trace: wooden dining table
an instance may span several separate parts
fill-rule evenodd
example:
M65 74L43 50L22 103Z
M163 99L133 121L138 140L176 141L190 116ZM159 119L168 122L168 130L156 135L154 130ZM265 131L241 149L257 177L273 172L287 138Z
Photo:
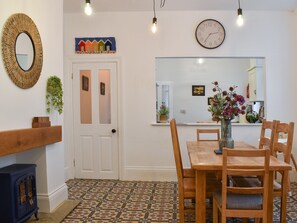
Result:
M206 182L206 174L209 172L222 172L222 155L218 155L213 151L219 149L219 143L214 141L187 141L187 148L191 166L195 170L196 186L196 202L195 213L196 223L206 223L206 191L207 187ZM269 183L268 210L267 212L268 222L273 222L273 191L274 171L284 171L284 175L282 181L282 199L287 199L287 188L286 184L288 176L288 171L292 169L290 165L272 156L271 157L270 161L269 176ZM236 158L236 165L244 166L248 166L255 167L260 165L259 160L253 157L247 158ZM234 149L256 149L255 147L250 145L243 142L235 142ZM286 222L286 216L281 216L281 222L284 223Z

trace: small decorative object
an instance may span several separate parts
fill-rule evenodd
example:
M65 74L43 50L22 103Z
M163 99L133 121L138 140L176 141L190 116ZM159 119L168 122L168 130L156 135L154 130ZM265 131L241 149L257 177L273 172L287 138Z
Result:
M205 85L192 85L192 96L205 96Z
M49 117L34 117L32 121L32 128L46 127L50 127L51 125L51 121L50 123Z
M216 92L211 101L211 105L209 106L208 110L212 115L212 120L217 121L217 122L221 121L221 138L219 144L219 150L214 151L218 154L222 154L222 147L234 148L234 140L232 139L231 126L231 120L236 116L240 114L245 114L245 110L246 108L244 104L245 100L243 96L236 93L235 88L236 90L237 86L233 86L229 87L229 91L223 90L219 87L217 80L211 84L214 84L213 92Z
M255 111L249 111L251 112L247 112L246 117L247 121L250 123L254 123L258 121L259 117L258 113Z
M208 19L204 20L200 23L198 25L195 32L195 36L198 43L203 47L207 49L213 49L218 47L224 42L225 36L226 35L225 30L222 24L216 20L212 19Z
M105 83L104 82L100 82L100 93L101 95L105 95Z
M208 97L208 102L207 100L208 105L211 105L211 101L213 100L213 97Z
M75 52L81 54L94 54L111 53L115 53L116 51L116 46L115 37L88 37L84 38L75 38Z
M60 78L56 76L52 76L47 79L46 97L46 109L47 113L50 113L51 109L57 110L59 113L60 115L63 111L63 104L64 106L63 99L63 94L62 83Z
M169 110L167 106L163 104L160 106L159 113L158 111L159 115L159 119L160 123L166 123L168 120Z
M82 75L82 90L87 91L89 90L89 78L86 76Z

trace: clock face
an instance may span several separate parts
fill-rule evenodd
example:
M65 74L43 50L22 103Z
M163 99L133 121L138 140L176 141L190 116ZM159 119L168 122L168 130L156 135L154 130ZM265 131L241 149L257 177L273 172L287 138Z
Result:
M222 24L219 22L213 19L206 19L199 24L196 29L195 34L197 41L202 47L209 49L213 49L218 47L224 42L225 36L225 30Z

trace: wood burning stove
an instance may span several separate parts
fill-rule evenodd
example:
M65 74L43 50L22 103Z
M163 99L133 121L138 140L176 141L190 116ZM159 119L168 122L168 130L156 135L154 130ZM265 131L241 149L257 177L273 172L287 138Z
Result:
M36 164L12 164L14 165L7 166L0 169L0 222L11 223L16 223L23 222L28 219L34 214L37 220L38 207L37 206L36 179Z

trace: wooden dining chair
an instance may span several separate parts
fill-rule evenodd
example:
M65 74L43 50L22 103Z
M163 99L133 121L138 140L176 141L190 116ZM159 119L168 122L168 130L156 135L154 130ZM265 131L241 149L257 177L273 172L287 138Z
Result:
M269 149L272 156L273 147L273 143L277 121L276 120L270 121L265 120L267 119L263 119L262 122L261 130L260 135L259 144L258 148L261 149ZM238 176L234 176L232 179L232 183L236 186L246 186L250 185L251 186L255 186L259 184L260 182L257 178L256 176L248 176L242 177Z
M220 139L220 133L219 129L197 129L197 141L219 141ZM210 135L214 136L210 138L201 137L201 135L205 136L205 135L209 136Z
M276 157L279 155L283 155L283 161L289 164L291 159L294 129L294 124L293 122L287 123L283 123L277 122L277 124L275 130L275 136L273 142L273 146L272 155ZM291 187L289 175L288 171L280 171L276 173L280 179L274 181L274 191L273 193L275 197L280 197L281 199L281 218L282 222L286 222L286 207L287 193L285 193L281 185L285 179L287 181L286 185L288 185L286 189L289 195L291 195ZM287 141L280 140L280 136L282 133L286 133L287 137Z
M291 123L281 123L275 120L273 123L273 133L271 133L270 139L261 140L262 136L261 134L260 145L263 144L263 148L269 147L272 156L276 157L282 155L283 157L283 161L290 164L290 160L292 156L292 148L294 129L294 123L290 122ZM281 218L281 222L286 222L286 210L287 194L291 196L291 192L290 179L287 171L280 171L274 174L276 175L276 180L274 181L273 196L281 198L281 212L280 214ZM232 181L235 186L248 186L252 187L254 186L258 186L262 183L257 178L253 177L246 177L242 178L238 177L233 177ZM280 136L284 133L286 133L287 137L286 141L280 140ZM287 193L285 193L281 185L286 181L286 189ZM266 141L266 145L270 145L265 147L265 143Z
M256 150L252 149L248 150L236 149L231 149L223 148L223 160L222 183L222 188L221 192L215 192L213 196L213 213L214 223L218 223L219 210L221 214L221 222L225 223L227 218L227 217L254 218L258 221L262 217L263 223L267 223L268 194L269 186L268 187L269 179L269 172L270 152L268 149ZM229 177L243 176L251 176L249 175L256 176L263 182L259 186L255 187L236 187L232 185L228 185L228 181ZM238 162L239 158L248 158L251 157L261 157L264 163L258 167L253 167L241 166Z
M195 177L195 171L189 167L189 169L183 168L183 166L181 154L179 141L177 129L176 125L176 121L177 120L173 119L170 121L170 125L172 140L176 168L178 184L179 206L179 222L182 223L184 222L186 212L195 212L195 204L186 205L185 200L191 200L195 201L196 190ZM214 177L207 177L206 182L207 180L207 186L206 193L207 197L212 199L212 194L216 189L220 187L220 185Z
M220 130L218 129L199 129L199 128L196 130L197 134L197 141L203 141L207 142L218 141L220 140ZM216 172L214 173L206 173L208 174L207 176L211 178L214 177L215 177L217 181L220 181L221 179L221 172Z
M259 144L259 149L263 149L266 148L270 150L271 152L273 149L273 142L275 133L276 123L279 121L275 120L271 121L266 121L268 120L264 119L263 118L262 123L260 135ZM271 153L272 155L272 152Z
M181 155L180 148L175 118L170 121L170 124L172 140L176 169L178 181L178 185L179 205L179 221L182 223L184 222L185 212L192 211L192 212L195 210L194 207L189 207L185 205L185 199L195 199L195 177L194 179L195 174L194 170L190 169L184 169L183 167ZM188 177L184 176L188 173ZM192 173L193 177L190 177Z

